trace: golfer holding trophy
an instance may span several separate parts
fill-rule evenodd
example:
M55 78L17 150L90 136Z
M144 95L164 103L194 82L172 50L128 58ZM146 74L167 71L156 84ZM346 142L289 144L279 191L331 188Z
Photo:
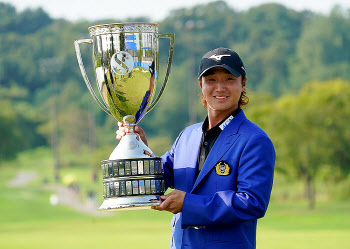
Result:
M119 23L93 26L89 28L91 39L75 40L75 49L80 69L87 87L97 104L107 113L112 116L131 131L123 138L107 160L102 160L103 191L104 201L98 210L115 210L121 208L134 208L148 206L156 206L160 204L159 196L164 194L165 190L163 166L159 157L154 157L153 152L143 143L138 134L133 132L133 128L158 102L163 92L167 82L173 57L174 45L174 34L158 34L158 24L146 23ZM157 96L152 102L156 89L159 66L159 49L158 38L170 38L170 48L167 68L164 81ZM84 43L89 43L93 45L93 66L98 90L103 101L101 102L94 92L86 73L81 56L80 47Z

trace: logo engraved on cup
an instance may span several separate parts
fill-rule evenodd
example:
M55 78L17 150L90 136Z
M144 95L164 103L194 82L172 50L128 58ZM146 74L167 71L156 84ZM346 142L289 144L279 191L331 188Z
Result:
M121 51L114 54L111 59L111 65L112 69L116 74L120 75L124 75L129 74L132 70L134 66L134 63L133 58L129 53L124 51Z

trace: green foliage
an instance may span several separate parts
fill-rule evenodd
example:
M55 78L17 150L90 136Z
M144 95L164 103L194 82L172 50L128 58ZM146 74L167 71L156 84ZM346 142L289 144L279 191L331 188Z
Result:
M165 136L163 137L159 137L153 138L148 140L148 145L156 156L160 156L162 155L170 149L171 147L173 143L173 142L169 136Z
M348 125L350 121L350 109L347 103L350 96L350 84L339 79L325 82L312 82L304 86L300 91L298 95L285 95L275 101L250 109L250 113L253 120L263 126L273 140L276 149L277 159L276 165L278 170L295 179L301 178L305 182L306 192L312 207L315 196L314 182L316 177L323 175L323 179L327 178L324 174L326 170L333 173L328 176L328 180L338 181L345 180L350 173L349 169L350 157L348 151L350 147L350 128Z
M10 4L0 3L0 32L13 32L22 35L33 33L51 23L52 19L48 16L49 15L40 8L34 10L28 9L25 10L21 13L17 13L14 7Z
M19 150L18 145L20 142L20 137L17 130L13 129L13 128L16 124L16 119L15 114L12 110L11 104L7 101L0 101L0 128L1 132L0 153L0 158L6 159L13 158L16 154L18 150Z
M284 159L294 157L293 161L299 160L296 164L303 165L300 169L301 173L308 170L310 174L315 175L313 171L318 169L322 164L331 164L337 166L349 173L347 165L350 163L350 158L346 150L350 145L350 129L348 125L350 118L350 109L347 104L350 94L350 86L348 82L344 82L340 80L334 80L322 83L312 83L305 85L297 96L286 96L281 98L276 104L276 108L271 117L274 127L270 129L276 139L276 144L284 144L283 148L288 149L279 155ZM298 146L288 146L285 144L298 144Z
M298 89L305 81L316 80L325 80L337 77L347 80L350 80L350 67L349 63L350 59L350 47L349 49L350 37L349 32L343 32L350 29L350 15L343 15L340 9L335 8L332 12L330 16L316 16L305 23L300 37L297 43L296 56L294 61L290 68L292 74L291 81L295 83L291 86Z
M36 119L36 111L25 101L28 95L28 91L13 84L10 88L0 87L0 130L1 134L0 145L0 158L7 159L11 159L20 151L39 146L45 143L44 138L35 132L35 127L40 123Z

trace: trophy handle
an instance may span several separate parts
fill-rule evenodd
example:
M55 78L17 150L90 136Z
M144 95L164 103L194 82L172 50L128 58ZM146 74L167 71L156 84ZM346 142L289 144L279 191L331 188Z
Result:
M91 85L85 70L82 58L80 49L79 44L86 43L91 43L94 41L91 39L83 39L79 40L76 40L74 41L76 53L77 58L80 69L86 85L90 93L94 100L95 100L102 110L104 110L107 114L112 115L108 108L104 106L100 100L99 100L94 91Z
M153 109L158 102L163 93L165 88L168 81L168 78L169 76L172 63L174 51L174 43L175 35L173 34L160 34L159 33L158 38L169 38L170 40L170 47L169 52L168 63L166 73L162 86L158 95L151 105L147 108L146 113L147 113Z

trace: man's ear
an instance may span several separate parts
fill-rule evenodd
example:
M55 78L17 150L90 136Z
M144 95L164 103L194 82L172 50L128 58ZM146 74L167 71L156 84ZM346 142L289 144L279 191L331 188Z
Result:
M244 79L242 81L242 86L245 91L246 89L247 76L244 76Z
M201 89L202 87L202 77L198 79L198 81Z

